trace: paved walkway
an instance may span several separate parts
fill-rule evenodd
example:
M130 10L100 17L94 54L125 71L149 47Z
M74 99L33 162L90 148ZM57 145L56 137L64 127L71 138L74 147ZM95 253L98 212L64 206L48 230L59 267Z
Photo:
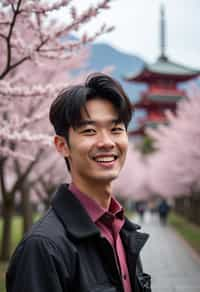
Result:
M143 225L142 223L142 230L150 234L151 236L144 248L142 254L142 258L145 271L152 275L152 292L200 292L200 258L169 226L162 227L159 223L156 217L152 218L148 213L145 218ZM137 217L135 221L141 225Z

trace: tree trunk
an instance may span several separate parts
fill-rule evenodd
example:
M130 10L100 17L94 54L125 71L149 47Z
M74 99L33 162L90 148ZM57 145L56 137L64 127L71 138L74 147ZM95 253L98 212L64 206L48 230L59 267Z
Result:
M21 190L22 207L23 219L23 233L25 233L29 231L31 226L32 226L33 222L33 216L32 205L31 203L29 194L25 187L22 189Z
M1 249L0 260L2 261L6 261L9 259L11 250L11 237L12 219L14 211L14 203L10 201L8 202L4 202L2 209L3 228L2 233L2 238Z
M200 224L199 216L200 208L200 202L199 193L195 192L194 191L191 197L191 221L196 224Z

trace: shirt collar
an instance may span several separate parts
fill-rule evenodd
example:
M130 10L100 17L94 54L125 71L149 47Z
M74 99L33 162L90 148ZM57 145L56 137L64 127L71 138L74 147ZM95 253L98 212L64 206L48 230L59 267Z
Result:
M78 198L82 205L86 210L88 214L94 223L96 223L100 218L106 214L108 214L112 217L114 218L115 217L122 219L124 218L124 211L122 207L118 201L114 198L112 196L111 200L110 205L108 210L102 207L94 200L86 194L80 191L77 186L73 183L72 182L69 186L69 190Z
M116 217L120 219L123 219L124 217L124 210L120 203L113 197L112 196L108 212L110 213L108 214L112 214L115 218Z
M69 189L75 196L80 202L81 204L87 212L93 222L95 222L100 218L103 216L106 211L106 209L102 208L97 202L90 197L86 195L86 194L82 192L76 187L74 183L72 183L69 185Z

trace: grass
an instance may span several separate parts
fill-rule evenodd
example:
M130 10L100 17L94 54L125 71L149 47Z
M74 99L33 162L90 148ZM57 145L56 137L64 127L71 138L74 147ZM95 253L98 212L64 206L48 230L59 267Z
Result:
M191 223L184 218L176 214L172 213L171 213L169 217L169 222L184 239L200 254L200 226L198 226L194 224Z
M12 236L11 241L12 251L14 250L17 244L20 240L22 236L22 218L19 216L14 216L14 219L12 221ZM1 219L0 220L0 241L1 243L2 235L2 228L3 223Z
M0 263L0 290L1 292L5 292L6 291L5 288L5 272L7 268L7 263Z

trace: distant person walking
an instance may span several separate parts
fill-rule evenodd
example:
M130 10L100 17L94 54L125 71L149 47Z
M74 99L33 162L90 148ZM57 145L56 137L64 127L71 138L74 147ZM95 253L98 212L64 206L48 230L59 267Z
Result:
M166 200L164 199L162 199L159 204L158 206L158 210L159 214L160 222L162 225L166 225L168 216L170 211L170 207Z
M136 211L139 215L141 221L145 220L144 219L144 215L146 207L146 204L143 202L140 201L136 203L135 207Z

